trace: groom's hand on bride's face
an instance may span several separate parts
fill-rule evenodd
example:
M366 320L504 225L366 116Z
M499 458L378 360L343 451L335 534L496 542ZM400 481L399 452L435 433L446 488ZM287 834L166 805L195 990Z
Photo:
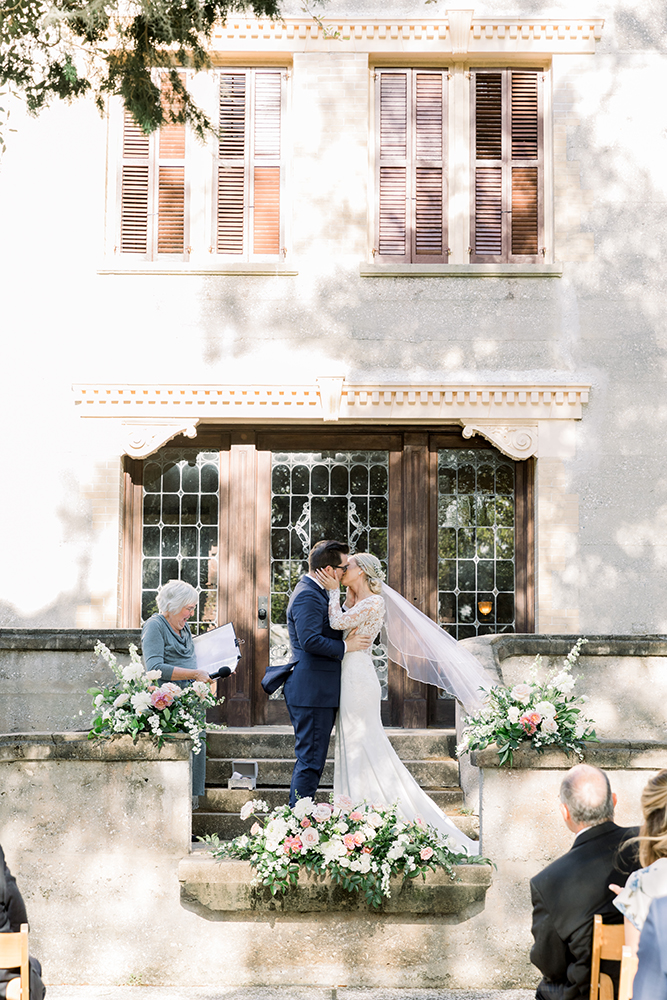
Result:
M319 583L328 590L339 589L339 581L335 570L331 567L324 567L326 568L316 570L316 576Z

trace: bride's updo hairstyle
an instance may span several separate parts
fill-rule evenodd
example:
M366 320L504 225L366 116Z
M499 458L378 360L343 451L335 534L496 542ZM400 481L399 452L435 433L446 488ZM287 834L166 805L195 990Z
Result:
M667 857L667 769L663 769L650 779L642 792L641 803L644 819L640 829L639 837L640 851L640 862L643 867L647 867L659 858Z
M355 553L353 558L355 559L358 567L366 576L369 588L373 594L380 594L382 581L386 578L380 562L376 557L368 553Z

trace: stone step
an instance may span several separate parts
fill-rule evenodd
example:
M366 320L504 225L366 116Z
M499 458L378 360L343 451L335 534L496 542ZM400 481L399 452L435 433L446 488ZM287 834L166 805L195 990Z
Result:
M263 799L271 809L288 802L288 788L258 788L254 790L218 788L208 787L205 795L199 798L199 807L202 812L213 813L239 814L243 804L253 799ZM444 812L455 811L463 805L463 793L459 786L453 788L437 789L426 789L427 793ZM316 802L328 802L333 790L329 787L320 787L315 797Z
M268 727L231 728L221 731L209 731L207 735L207 752L211 758L233 758L238 759L289 758L294 756L294 735L291 726L266 726ZM385 732L401 759L420 760L454 758L456 738L454 730L442 729L410 730L386 728ZM334 740L332 736L328 756L333 757Z
M192 812L192 830L193 838L216 834L223 840L229 840L244 833L248 833L252 824L248 821L242 821L239 814L208 812L200 809ZM472 839L478 839L479 835L478 817L473 816L453 814L448 813L449 817L462 832Z
M422 787L437 788L456 787L459 782L458 761L448 757L443 759L417 760L402 760L406 767ZM294 766L294 758L264 758L256 757L258 764L258 785L264 787L289 787ZM226 786L232 774L232 758L225 759L207 756L206 769L206 784L213 786ZM333 771L334 763L331 759L326 762L322 778L323 784L331 786L333 782ZM236 759L242 759L240 754Z

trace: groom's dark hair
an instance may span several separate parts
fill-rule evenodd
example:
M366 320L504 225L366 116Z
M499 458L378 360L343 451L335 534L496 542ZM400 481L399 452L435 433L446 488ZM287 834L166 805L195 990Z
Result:
M311 550L309 556L309 567L311 572L330 566L337 569L341 562L341 554L349 554L349 546L345 543L333 540L325 540L317 543Z

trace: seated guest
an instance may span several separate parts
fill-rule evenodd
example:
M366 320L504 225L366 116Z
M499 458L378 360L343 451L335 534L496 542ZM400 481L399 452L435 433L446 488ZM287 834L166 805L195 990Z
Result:
M182 687L194 681L210 681L209 675L204 671L197 669L195 648L187 621L197 608L198 596L196 589L184 581L170 580L159 589L157 595L157 604L159 611L145 622L142 629L142 652L146 670L161 670L161 682L173 682ZM193 808L197 808L199 796L205 795L206 754L203 731L200 735L202 742L199 753L192 755L192 784ZM220 677L228 676L232 671L228 666L219 672Z
M7 866L2 848L0 846L0 933L14 933L20 931L21 924L28 923L25 905L15 880ZM17 1000L20 996L19 969L0 969L0 999ZM41 964L31 956L30 961L30 985L29 990L31 1000L42 1000L46 992L41 976Z
M612 821L617 797L612 793L606 773L594 767L580 763L566 774L560 789L561 813L568 829L576 836L570 851L545 868L531 880L534 946L531 951L531 961L544 974L536 993L537 1000L588 1000L590 988L593 916L600 913L605 923L620 923L620 917L614 906L610 882L623 883L636 864L632 851L625 842L636 836L636 828L621 828Z
M622 891L618 885L612 885L611 889L619 894L614 901L616 907L625 915L625 942L636 953L641 931L653 899L667 896L667 770L663 770L649 780L643 791L641 800L643 819L639 834L639 863L644 867L630 875Z
M641 932L638 951L638 967L633 986L633 1000L667 1000L667 895L652 901Z

